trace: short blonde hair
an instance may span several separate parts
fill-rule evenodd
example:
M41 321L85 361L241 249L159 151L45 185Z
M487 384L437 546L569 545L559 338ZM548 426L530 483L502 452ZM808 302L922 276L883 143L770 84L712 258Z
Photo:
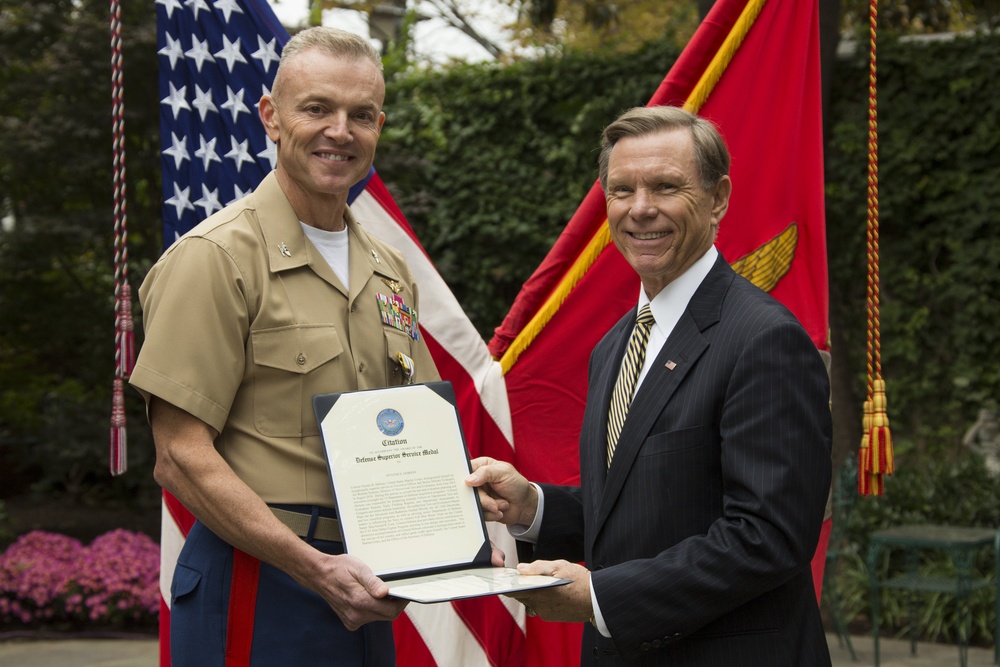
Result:
M291 38L283 48L277 71L272 86L271 97L277 99L283 80L283 70L286 64L301 52L315 48L335 56L350 60L366 60L375 65L380 73L384 70L380 54L365 38L353 33L330 27L317 26L300 31Z

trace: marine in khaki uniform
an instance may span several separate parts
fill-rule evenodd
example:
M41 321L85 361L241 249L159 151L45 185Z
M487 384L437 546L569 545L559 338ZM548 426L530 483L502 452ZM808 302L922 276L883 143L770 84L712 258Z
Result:
M259 115L278 152L277 167L252 194L213 215L173 245L152 269L140 290L146 337L130 382L146 397L157 452L155 478L198 518L177 561L172 587L171 652L174 665L223 666L235 655L246 665L390 665L394 663L391 622L404 607L362 561L343 553L333 497L311 401L316 394L430 381L439 377L418 327L419 300L412 276L399 252L368 235L347 207L348 190L369 172L383 120L384 85L379 56L364 39L328 27L299 32L285 47L271 94L260 99Z

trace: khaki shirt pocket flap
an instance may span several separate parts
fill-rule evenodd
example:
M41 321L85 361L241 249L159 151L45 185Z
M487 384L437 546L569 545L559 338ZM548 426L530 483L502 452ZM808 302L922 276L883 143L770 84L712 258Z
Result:
M335 326L330 325L296 325L255 331L251 332L254 362L258 365L296 373L308 373L341 354L344 350Z
M389 359L394 362L398 363L398 352L408 356L412 356L411 338L404 333L393 329L385 329L386 348Z

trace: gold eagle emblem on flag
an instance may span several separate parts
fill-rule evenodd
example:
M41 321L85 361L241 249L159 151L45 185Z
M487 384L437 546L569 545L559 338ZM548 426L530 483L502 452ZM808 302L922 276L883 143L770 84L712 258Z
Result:
M745 256L731 263L731 267L739 274L764 291L769 293L781 278L790 270L798 240L797 223L793 222L779 234Z

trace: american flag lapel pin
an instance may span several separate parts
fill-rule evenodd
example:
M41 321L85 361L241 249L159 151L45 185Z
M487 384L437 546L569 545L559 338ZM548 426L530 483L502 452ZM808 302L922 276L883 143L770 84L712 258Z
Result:
M677 364L672 360L668 360L665 364L665 368L670 371L672 371L676 368Z

